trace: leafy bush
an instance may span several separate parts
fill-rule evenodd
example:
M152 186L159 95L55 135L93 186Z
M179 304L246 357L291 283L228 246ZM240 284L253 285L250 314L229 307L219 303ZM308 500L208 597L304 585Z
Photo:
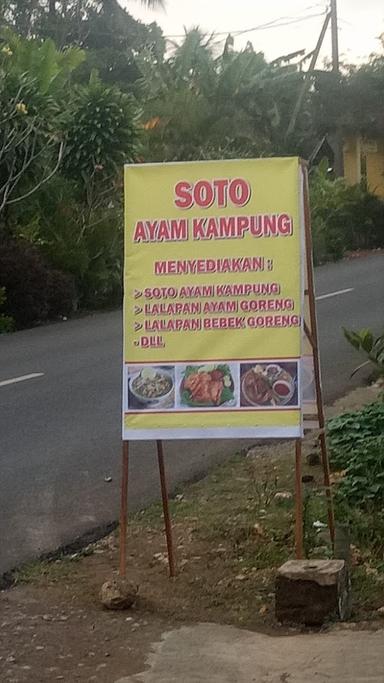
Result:
M343 327L344 335L351 345L356 349L365 353L368 359L353 371L352 375L365 366L371 364L373 365L380 375L384 375L384 333L375 338L372 332L368 329L364 329L358 332L350 331L344 328Z
M0 245L0 269L1 285L6 287L7 299L5 306L5 310L8 315L12 315L18 328L34 324L47 318L48 310L46 295L47 283L47 270L40 255L34 247L23 241L8 241Z
M68 129L68 137L64 160L64 168L68 177L75 179L78 183L93 178L100 181L115 178L121 174L124 163L134 161L137 155L138 139L138 128L136 120L137 114L133 98L114 87L108 87L93 74L88 86L78 86L75 91L71 118Z
M122 210L118 207L108 210L100 209L97 214L98 218L92 226L88 226L84 236L85 247L89 258L88 267L79 284L80 300L84 306L96 308L107 306L120 305L122 300L123 258L123 223Z
M384 506L384 436L376 436L367 439L352 449L348 454L348 459L345 474L337 489L337 497L346 501L349 505L368 510L374 507L380 508Z
M85 54L77 48L57 50L52 40L25 40L8 31L2 36L7 43L0 52L0 73L3 77L0 87L4 124L0 139L4 138L0 158L0 232L3 243L0 250L1 272L0 284L7 288L6 312L14 316L16 327L24 327L60 315L68 315L74 305L86 308L120 304L122 288L122 172L124 162L136 160L139 141L136 103L133 97L112 85L107 87L93 72L87 85L71 84L71 75L83 61Z
M73 278L69 274L56 270L49 270L48 273L46 297L47 295L48 314L49 318L56 318L60 316L68 316L73 310L76 297L76 291Z
M14 321L12 317L4 314L0 313L0 334L12 332L14 328ZM0 287L0 310L4 306L6 299L5 287Z
M14 220L16 225L23 225L22 234L24 238L34 243L49 266L71 276L75 286L75 308L96 308L120 304L122 289L123 229L122 208L117 200L109 205L93 208L91 212L83 203L75 183L58 173L40 192L36 193L32 201L19 208Z
M376 402L358 411L344 414L328 421L328 436L330 448L331 464L334 469L341 470L343 475L336 488L335 497L337 519L348 525L352 542L381 558L384 533L384 403Z
M330 449L331 463L334 468L345 469L348 467L350 460L350 454L352 450L360 447L364 448L364 444L369 440L380 437L384 432L384 402L375 402L365 407L359 411L346 413L329 420L327 424L327 432Z
M370 249L384 247L384 203L382 199L358 186L355 186L355 196L352 195L352 204L351 208L352 214L349 226L347 248L355 250L362 249Z
M73 307L68 305L73 293L73 283L67 276L48 269L39 251L25 240L8 240L0 243L0 284L7 291L7 298L4 305L5 315L10 316L14 319L16 327L21 328L36 324L60 313L69 312Z
M14 322L13 317L2 314L0 314L0 334L9 333L13 331L14 331Z
M325 160L312 172L310 186L313 237L314 247L314 259L317 264L329 260L339 260L347 250L368 249L384 246L384 202L358 185L350 186L341 177L333 181L328 174L328 162Z

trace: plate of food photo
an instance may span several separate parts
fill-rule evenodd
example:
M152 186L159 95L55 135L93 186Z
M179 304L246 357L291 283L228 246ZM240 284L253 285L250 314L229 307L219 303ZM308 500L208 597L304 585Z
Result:
M241 376L241 404L258 407L278 406L285 406L290 404L294 398L296 393L297 379L297 364L288 363L284 364L274 363L264 364L247 365L242 367Z
M193 408L201 407L206 408L216 408L226 406L233 406L236 402L234 392L234 381L231 372L230 366L226 364L218 364L210 365L191 366L186 366L180 385L180 396L181 404Z

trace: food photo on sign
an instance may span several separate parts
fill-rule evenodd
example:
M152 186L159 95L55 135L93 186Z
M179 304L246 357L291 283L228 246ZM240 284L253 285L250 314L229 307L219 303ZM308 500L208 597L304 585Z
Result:
M128 410L164 410L173 408L175 403L175 374L173 366L127 366L127 380L126 384L127 388Z
M241 364L240 370L241 380L241 406L258 407L281 408L286 406L295 407L298 405L298 366L297 362L289 362L278 361L271 363Z
M186 409L201 408L219 408L234 407L239 404L236 394L238 370L235 365L219 363L217 364L208 364L190 365L180 368L181 380L179 386L180 405Z

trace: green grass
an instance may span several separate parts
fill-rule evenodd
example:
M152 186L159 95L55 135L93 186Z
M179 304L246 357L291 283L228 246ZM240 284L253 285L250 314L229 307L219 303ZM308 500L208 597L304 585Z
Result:
M43 579L53 583L58 582L70 576L74 566L74 562L77 562L80 558L80 556L74 559L72 558L63 556L59 559L53 560L39 560L26 564L14 572L14 582L17 584L23 584L36 583Z
M363 616L362 612L366 615L375 612L377 608L383 606L384 602L384 574L379 571L374 565L362 566L355 567L352 573L352 593L354 600L354 613L356 617Z
M294 479L294 465L292 452L277 458L268 450L266 455L255 458L247 458L242 455L236 455L224 464L217 467L201 481L184 487L181 500L176 495L170 502L170 510L173 523L191 525L194 538L215 547L224 545L234 565L238 565L246 571L253 569L259 570L277 566L293 555L294 535L294 498L277 502L274 495L279 491L291 491ZM162 504L154 504L134 517L133 524L139 527L158 529L163 527Z

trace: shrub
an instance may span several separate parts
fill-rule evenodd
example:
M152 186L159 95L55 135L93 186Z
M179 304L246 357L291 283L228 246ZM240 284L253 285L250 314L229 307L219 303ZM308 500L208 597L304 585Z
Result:
M48 315L51 318L69 315L73 310L76 297L76 291L73 278L69 274L56 270L48 270L47 293Z
M350 460L350 454L352 450L360 447L364 447L365 441L380 437L384 432L384 402L379 401L369 405L358 411L346 413L331 419L327 423L327 431L332 467L340 469L344 469L348 467Z
M0 313L0 334L12 332L14 329L14 321L12 317ZM5 287L0 287L0 310L4 306L6 299Z
M374 507L381 509L384 505L384 436L375 436L361 442L348 453L348 459L346 465L345 475L342 480L337 489L337 497L346 501L350 506L354 506L368 511Z
M99 186L103 181L113 178L115 182L121 173L124 163L136 160L139 142L136 105L132 97L115 87L108 87L93 73L88 86L77 86L74 92L74 99L71 118L68 128L68 137L63 168L69 178L74 178L77 183L86 182L91 178L97 177Z
M122 209L118 199L111 201L109 205L98 207L89 212L81 201L74 182L66 179L59 172L41 191L34 196L34 200L21 208L13 218L14 226L23 225L23 237L34 243L50 268L66 273L71 277L75 287L75 300L76 308L96 308L120 304L122 289L123 231Z
M384 527L384 402L375 402L359 411L347 413L329 420L327 426L331 460L331 464L334 469L342 470L343 475L335 491L336 514L338 519L349 526L351 540L356 544L382 557L382 550Z
M373 334L369 329L364 329L357 332L348 330L344 328L343 329L345 337L354 348L364 353L368 359L355 369L352 374L353 375L359 370L364 367L371 364L380 375L384 375L384 333L376 337Z
M312 172L310 185L314 257L315 263L340 259L346 251L365 248L369 249L384 246L384 202L358 185L350 186L341 178L334 180L330 178L327 171L328 163L324 161Z
M78 285L82 304L88 307L97 308L105 306L121 305L122 295L123 257L123 221L122 212L118 207L107 211L99 210L99 220L93 226L89 226L84 235L84 245L89 259L87 269Z
M24 240L7 240L0 245L0 285L6 289L7 297L4 307L5 315L10 316L14 319L16 327L21 328L34 325L48 319L51 314L56 315L60 312L70 312L69 301L73 294L73 282L64 275L55 271L50 272L37 248Z
M13 317L18 328L29 326L46 319L48 312L46 293L47 289L47 270L37 250L25 241L7 241L0 245L0 283L7 290L7 300L5 306L5 313Z

